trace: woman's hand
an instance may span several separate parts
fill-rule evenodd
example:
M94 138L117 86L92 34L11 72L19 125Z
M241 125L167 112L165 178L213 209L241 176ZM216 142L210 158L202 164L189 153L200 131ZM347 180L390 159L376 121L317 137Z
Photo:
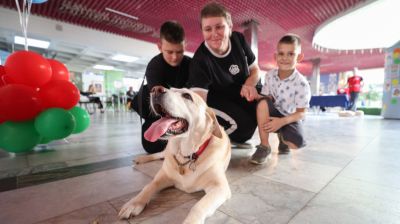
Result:
M242 97L246 98L246 100L250 102L257 99L259 95L255 87L253 86L246 85L242 85L241 91L240 94Z

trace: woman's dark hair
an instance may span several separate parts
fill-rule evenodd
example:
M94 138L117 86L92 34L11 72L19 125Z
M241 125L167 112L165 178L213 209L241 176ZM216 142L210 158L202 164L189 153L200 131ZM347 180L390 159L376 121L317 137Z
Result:
M215 2L213 2L204 6L202 10L201 11L200 18L200 22L203 18L214 17L221 17L225 18L228 24L228 25L232 27L232 19L231 15L224 6Z

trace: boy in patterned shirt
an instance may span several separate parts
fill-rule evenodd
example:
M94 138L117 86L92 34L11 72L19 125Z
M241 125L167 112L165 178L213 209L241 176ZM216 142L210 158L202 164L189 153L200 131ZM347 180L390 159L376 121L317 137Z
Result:
M310 86L306 78L296 70L296 64L302 60L304 56L301 52L301 40L297 35L289 34L284 36L279 40L275 57L277 62L278 68L267 73L265 77L265 83L262 89L257 108L257 117L258 129L261 142L252 156L250 162L256 164L260 164L264 163L271 153L271 149L268 138L270 133L277 132L279 139L279 147L278 145L279 154L288 154L291 149L297 149L305 146L305 141L303 137L302 120L305 116L305 112L308 107L311 96Z

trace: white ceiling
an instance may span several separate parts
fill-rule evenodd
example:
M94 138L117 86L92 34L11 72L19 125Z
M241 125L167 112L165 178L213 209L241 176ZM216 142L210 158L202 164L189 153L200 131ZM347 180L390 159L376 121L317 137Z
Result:
M130 77L139 78L143 77L146 66L149 60L159 52L155 44L99 31L52 20L36 16L29 16L28 37L50 41L49 49L29 48L38 52L49 58L53 58L60 61L65 64L70 71L80 72L87 71L97 71L92 68L95 64L111 65L126 72L126 76ZM10 51L23 50L23 46L19 45L13 44L14 35L22 35L18 14L16 11L6 9L0 7L0 49ZM111 57L117 54L124 54L132 56L139 57L139 60L129 63L111 60Z

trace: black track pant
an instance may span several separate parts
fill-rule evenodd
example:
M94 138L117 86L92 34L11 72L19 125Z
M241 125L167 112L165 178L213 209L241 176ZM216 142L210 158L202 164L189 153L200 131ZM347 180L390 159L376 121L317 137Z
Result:
M160 152L164 150L167 144L167 141L163 140L159 140L155 142L150 142L145 139L144 136L145 131L157 120L159 119L157 118L149 118L147 119L146 119L142 126L142 145L146 152L151 154L154 153Z
M356 111L357 110L356 103L357 105L357 101L359 97L359 92L351 92L350 95L350 100L348 110Z
M253 135L257 126L256 113L256 101L250 102L243 98L239 97L233 99L218 95L214 94L209 94L207 99L207 103L209 107L213 108L217 116L217 119L220 125L224 127L231 140L239 143L243 143L252 138Z
M101 109L103 109L103 105L99 97L96 97L88 96L89 100L89 102L98 104L98 108Z

